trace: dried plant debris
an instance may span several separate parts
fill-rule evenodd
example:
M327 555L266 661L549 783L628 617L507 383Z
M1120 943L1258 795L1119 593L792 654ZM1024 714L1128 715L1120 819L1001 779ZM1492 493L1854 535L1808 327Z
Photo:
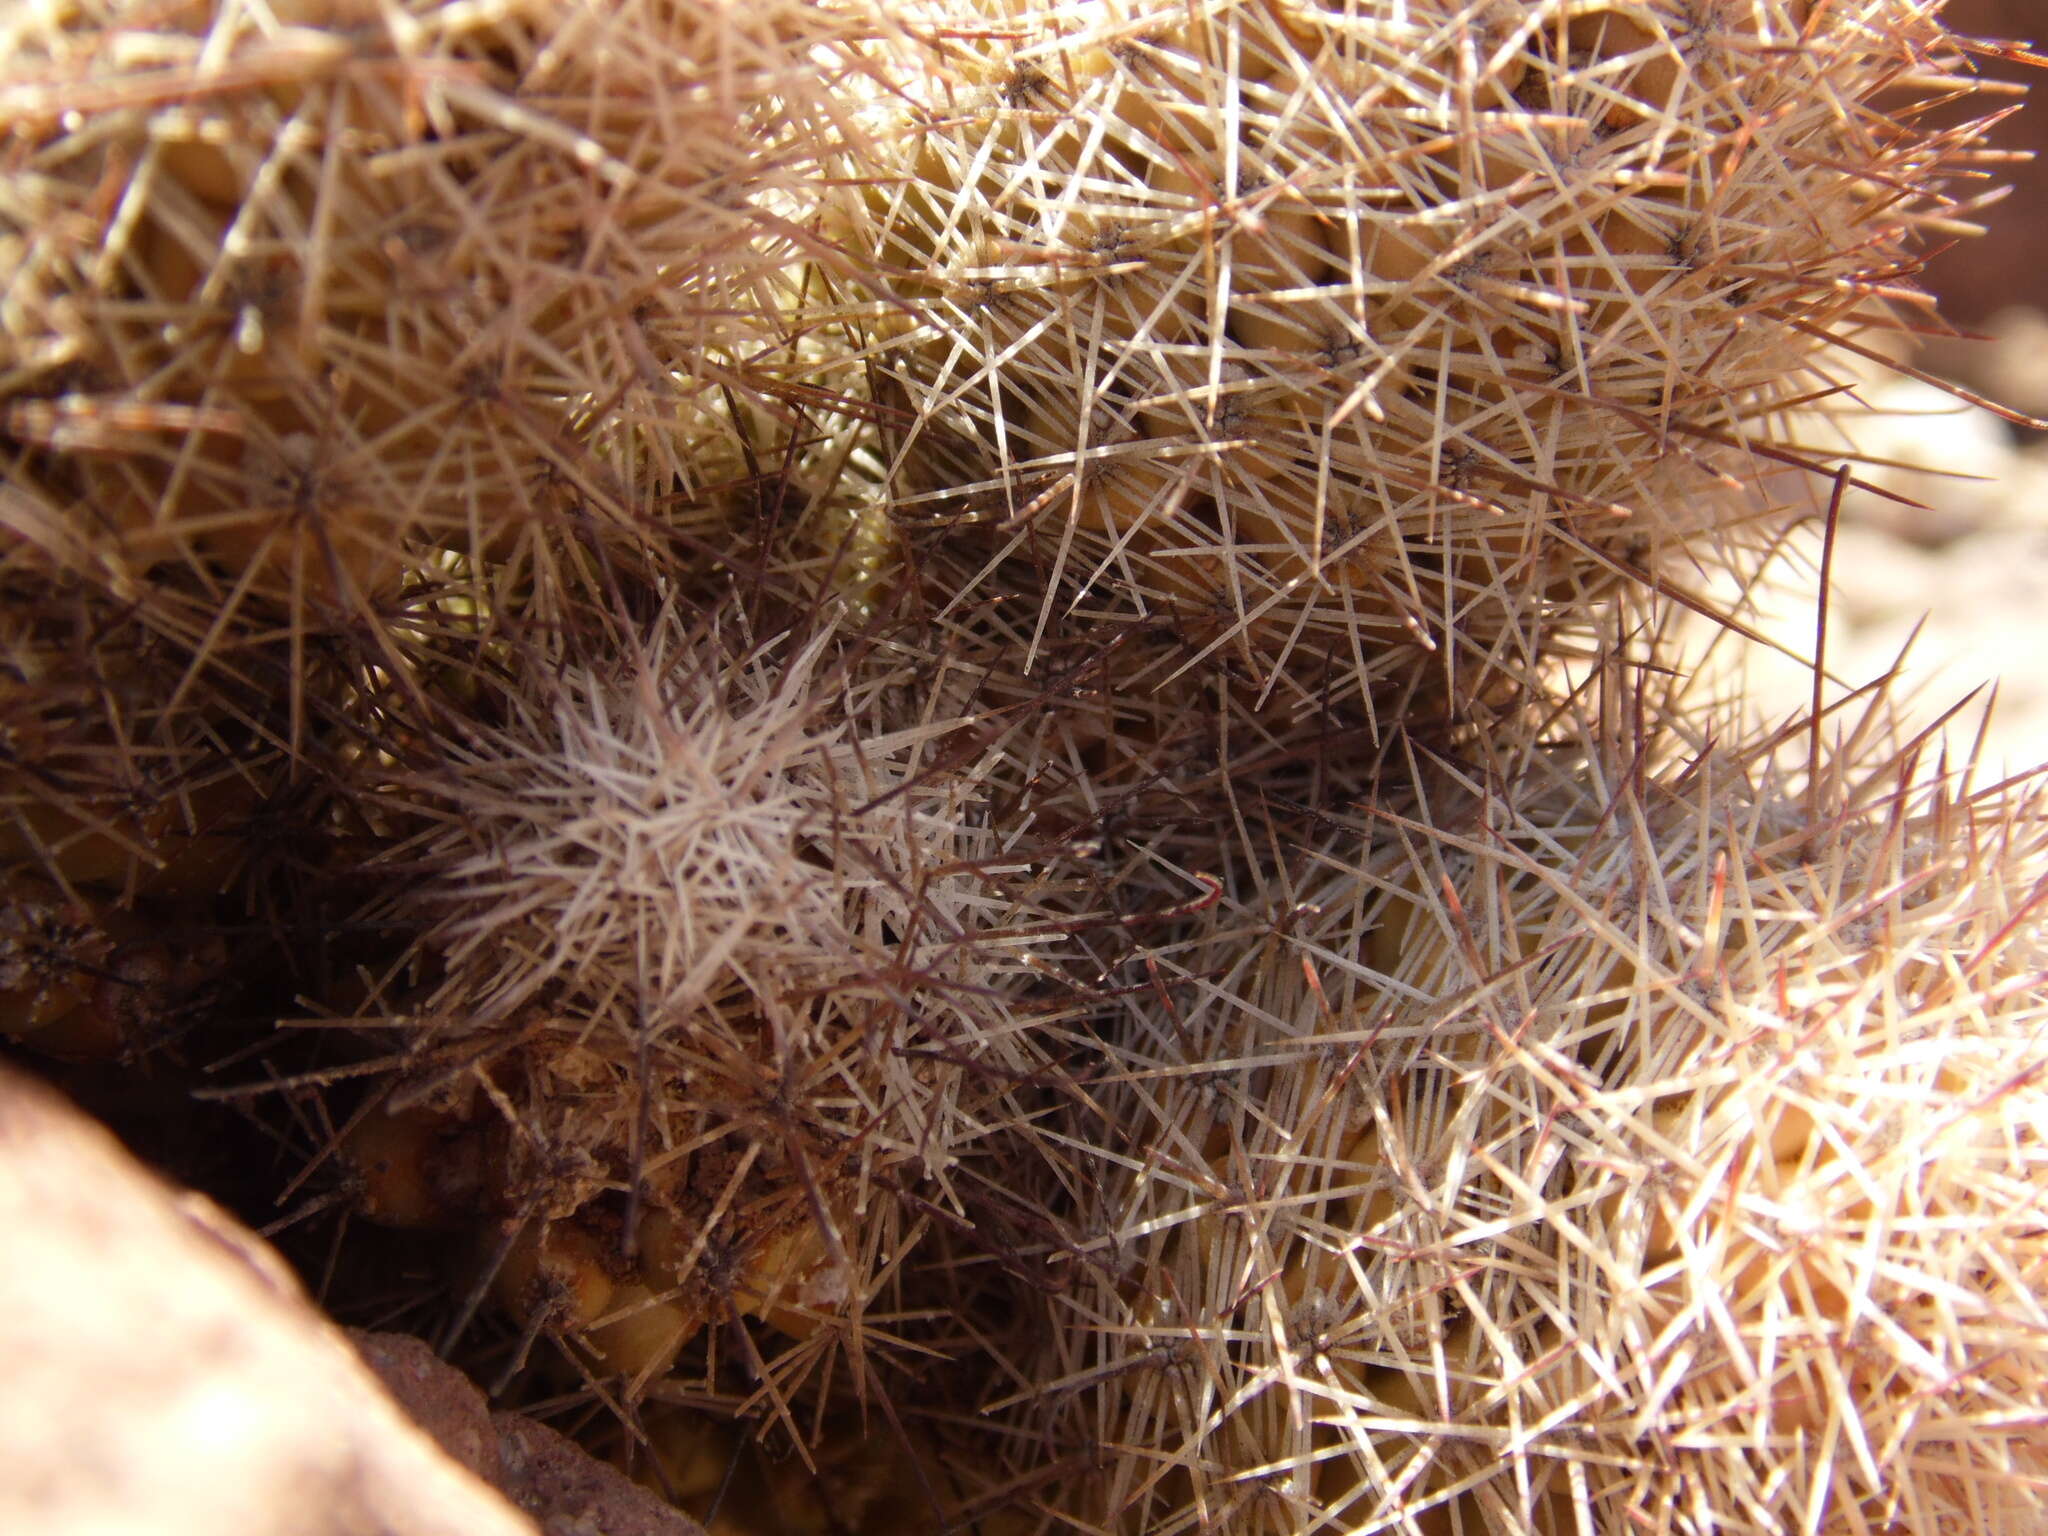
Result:
M1798 449L1783 441L1782 412L1830 388L1825 356L1915 321L1912 254L1967 213L1983 127L1921 128L1923 110L1972 91L1968 60L1918 0L1453 0L1164 5L987 0L907 12L903 30L917 43L871 139L896 153L857 170L840 237L880 298L861 335L906 424L892 457L902 518L987 524L1044 570L1046 618L1119 604L1182 616L1261 675L1334 649L1362 687L1428 659L1462 692L1530 681L1555 629L1611 596L1676 580L1678 554L1747 571L1766 536L1743 489Z

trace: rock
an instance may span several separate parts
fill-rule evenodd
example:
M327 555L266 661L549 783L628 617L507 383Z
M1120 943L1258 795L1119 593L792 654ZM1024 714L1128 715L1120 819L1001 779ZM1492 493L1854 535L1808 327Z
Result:
M208 1200L170 1187L130 1158L107 1132L41 1085L0 1065L0 1356L6 1363L0 1402L0 1531L68 1536L532 1536L536 1526L438 1448L387 1396L340 1331L316 1311L289 1270L267 1246Z
M503 1492L538 1522L545 1536L705 1536L704 1528L614 1468L597 1461L560 1433L517 1414L501 1413L494 1417L504 1471Z
M2038 257L2048 240L2048 158L1991 166L1984 188L2008 184L2012 193L1974 218L1989 230L1982 238L1964 239L1932 255L1921 281L1941 298L1941 313L1952 323L1977 328L2001 307L2018 303L2048 310L2048 269ZM2020 39L2048 45L2048 19L2039 0L1952 0L1941 12L1943 22L1953 31L1981 38ZM2048 151L2048 100L2035 99L1998 127L1991 140L1996 149L2018 152ZM1979 58L1978 69L1984 76L2016 85L2039 84L2045 77L2040 69L2007 59ZM1986 96L1950 109L1933 121L1952 122L1980 116L2025 99L2016 95L2008 101ZM1959 178L1955 195L1967 199L1980 189Z
M441 1360L425 1342L408 1335L350 1330L348 1336L383 1385L418 1426L427 1432L451 1458L495 1488L503 1484L498 1435L485 1396L461 1371Z
M563 1435L514 1412L491 1413L481 1392L458 1370L437 1358L422 1341L403 1335L358 1332L352 1335L358 1348L399 1402L455 1459L490 1482L537 1522L545 1536L705 1536L701 1526L614 1468L598 1461Z
M1916 360L1924 369L1959 381L2002 406L2038 420L2048 418L2048 316L2033 308L2013 306L1998 310L1985 325L1985 339L1936 339L1928 342Z

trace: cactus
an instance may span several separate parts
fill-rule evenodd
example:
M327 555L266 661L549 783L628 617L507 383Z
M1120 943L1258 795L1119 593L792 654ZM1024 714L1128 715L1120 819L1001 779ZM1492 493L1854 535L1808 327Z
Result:
M446 583L445 547L498 567L490 590L561 583L562 543L595 537L623 561L651 539L733 542L734 507L748 487L747 414L782 388L773 360L784 339L780 288L801 249L802 203L837 109L817 55L846 25L826 11L794 3L726 7L652 0L601 9L560 0L511 7L402 9L356 0L225 6L99 1L18 12L0 34L0 89L19 148L1 254L13 265L0 376L9 403L16 553L144 603L151 622L207 665L248 666L248 650L290 640L295 674L316 635L352 636L378 665L393 663L392 611L419 583Z
M696 620L672 602L642 625L614 622L552 654L531 650L488 679L472 722L434 741L435 760L410 770L366 761L354 793L391 828L383 897L363 922L414 934L407 970L430 979L415 992L379 1000L362 1027L397 1029L396 1078L365 1104L340 1146L363 1182L360 1208L401 1225L464 1227L479 1233L505 1305L589 1346L599 1371L646 1385L706 1323L748 1315L818 1354L853 1327L928 1209L964 1220L982 1140L1018 1117L1006 1094L1042 1063L1026 1025L1047 939L1015 892L1056 878L1041 856L987 814L1004 736L932 697L905 699L902 667L866 664L831 629L751 639L736 607Z
M1828 391L1827 350L1914 322L1895 302L1919 231L1947 228L1977 152L1971 130L1921 131L1913 94L1968 94L1967 66L1924 6L1901 0L1467 0L1056 5L990 0L914 13L903 29L920 47L872 140L900 151L862 172L840 236L896 324L872 346L904 425L894 455L900 518L988 524L1042 573L1048 622L1078 607L1168 612L1260 675L1333 656L1362 688L1434 656L1457 698L1537 682L1547 658L1594 606L1674 580L1677 560L1752 570L1772 522L1731 492L1795 451L1778 422L1793 402Z
M2041 1292L2043 997L2036 906L2044 877L2039 778L1983 791L1919 764L1921 742L1879 752L1868 720L1845 752L1796 775L1755 748L1662 739L1560 743L1492 784L1450 774L1416 811L1333 832L1298 861L1283 913L1244 898L1170 958L1171 1021L1141 1005L1108 1066L1094 1123L1116 1128L1103 1155L1120 1173L1078 1217L1086 1277L1003 1405L1095 1467L1056 1509L1073 1529L1564 1533L1592 1529L2013 1531L2041 1520L2041 1453L2028 1425L2044 1372Z
M1469 1533L2026 1530L2041 1525L2041 780L1979 791L1892 721L1886 686L1832 746L1703 705L1671 615L1696 608L1742 639L1759 572L1808 505L1799 421L1922 316L1915 253L1972 216L1984 125L1927 126L1975 83L1931 0L949 0L936 4L78 0L0 18L1 429L0 1032L56 1055L131 1054L211 1002L222 944L173 945L173 902L264 917L235 943L259 1019L207 1020L195 1058L262 1061L255 1082L321 1193L439 1261L444 1346L473 1348L511 1391L603 1406L586 1436L724 1528Z

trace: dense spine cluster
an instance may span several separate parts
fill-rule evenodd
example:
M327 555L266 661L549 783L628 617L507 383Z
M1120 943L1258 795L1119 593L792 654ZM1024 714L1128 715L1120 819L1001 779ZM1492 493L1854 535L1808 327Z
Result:
M1916 750L1794 776L1756 749L1586 736L1534 753L1501 783L1436 773L1428 802L1330 831L1269 884L1221 907L1205 932L1160 957L1176 1008L1137 1008L1098 1076L1113 1176L1077 1220L1086 1258L1007 1411L1031 1413L1067 1443L1113 1446L1061 1510L1073 1529L1478 1532L2031 1529L2043 1465L2026 1404L2043 1369L2043 960L2034 912L2046 870L2037 786L1976 791L1921 770Z
M1928 317L1913 263L1984 197L1983 122L1949 126L1975 82L1936 0L742 0L51 0L0 22L0 1033L50 1057L194 1074L283 1147L293 1220L340 1212L324 1263L336 1306L407 1321L519 1401L542 1404L717 1530L1590 1536L1590 1532L2017 1533L2043 1525L2048 850L2038 778L1985 789L1894 714L1889 678L1844 705L1818 658L1813 719L1767 728L1686 678L1675 613L1745 632L1749 585L1853 473L1798 436Z
M840 114L837 81L810 55L845 23L807 4L715 6L673 1L400 7L369 0L153 5L20 7L0 31L1 99L17 153L8 175L0 383L9 400L9 519L19 558L114 589L203 664L234 671L283 638L301 649L335 633L397 656L391 609L424 580L448 580L447 550L517 592L575 580L572 533L598 529L615 560L679 537L729 543L731 503L747 486L749 412L780 388L781 290L805 255L803 208Z
M1043 852L990 814L1008 732L972 718L956 685L909 697L906 670L868 663L832 629L751 641L734 609L692 619L668 603L642 624L613 624L568 654L520 654L487 679L476 722L435 740L433 762L392 774L378 796L394 876L375 923L416 934L400 971L423 982L373 1010L404 1042L403 1070L354 1125L344 1149L375 1216L421 1226L475 1225L491 1235L493 1282L536 1325L592 1337L600 1358L645 1382L707 1323L746 1312L803 1341L832 1319L857 1318L928 1210L966 1221L979 1157L1019 1112L1009 1088L1046 1064L1024 1003L1052 932L1039 917L1053 892ZM621 1342L618 1324L637 1317L659 1346ZM619 1259L644 1282L629 1297Z
M1337 661L1360 688L1433 664L1463 696L1530 684L1591 610L1702 561L1749 574L1774 520L1735 513L1726 491L1787 450L1780 414L1829 386L1818 360L1887 316L1914 229L1948 219L1971 156L1968 136L1915 134L1879 110L1905 77L1957 69L1927 8L1880 0L1815 6L1760 0L1647 3L1209 4L1190 6L989 4L914 14L912 80L842 238L873 258L866 281L908 333L877 352L891 400L907 414L892 460L905 516L992 525L1043 574L1048 622L1077 609L1163 612L1258 672Z

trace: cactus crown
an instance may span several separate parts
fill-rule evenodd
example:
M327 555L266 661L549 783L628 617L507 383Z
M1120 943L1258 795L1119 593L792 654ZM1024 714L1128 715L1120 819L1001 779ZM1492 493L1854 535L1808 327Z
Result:
M1204 0L1192 5L967 5L905 23L922 45L865 187L844 218L847 248L873 254L870 281L915 323L879 362L909 420L897 456L904 516L991 521L1049 570L1048 613L1082 603L1170 611L1266 673L1291 655L1340 654L1366 685L1433 651L1454 677L1530 681L1555 631L1619 588L1648 581L1681 546L1747 571L1758 534L1716 498L1782 445L1776 419L1791 402L1830 387L1820 368L1830 337L1896 324L1885 303L1918 229L1944 220L1972 160L1969 140L1913 131L1904 75L1932 94L1963 70L1925 7L1892 0L1810 6L1785 0L1375 0L1344 5Z

